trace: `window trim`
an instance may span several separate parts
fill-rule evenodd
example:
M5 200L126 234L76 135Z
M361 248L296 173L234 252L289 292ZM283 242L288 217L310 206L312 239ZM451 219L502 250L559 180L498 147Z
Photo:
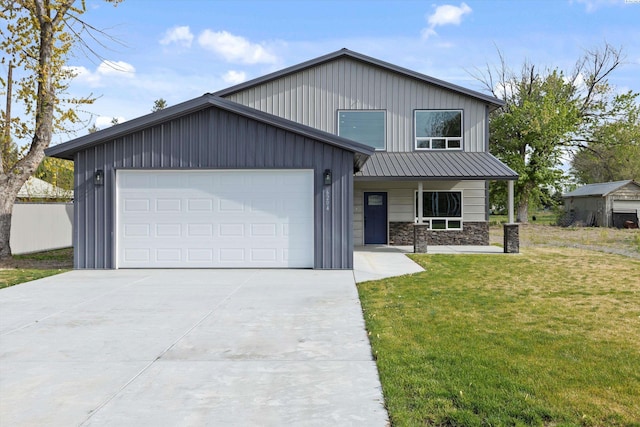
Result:
M422 217L423 224L427 224L430 231L462 231L464 228L464 194L463 190L440 190L424 189L422 193L460 193L460 217ZM418 202L418 190L414 190L414 223L418 224L417 200ZM445 228L433 228L433 221L441 221L445 220ZM454 228L449 228L449 222L460 222L460 227Z
M383 148L378 148L371 146L370 147L375 149L375 151L387 151L387 110L383 109L338 109L336 116L336 135L340 136L340 113L345 112L355 112L360 113L375 112L383 112L383 128L384 144ZM369 146L369 145L364 143L358 142L362 144Z
M414 130L414 149L418 151L459 151L463 150L464 144L464 109L415 109L413 114ZM417 114L420 112L460 112L460 122L461 126L460 133L460 137L419 137L417 134ZM432 148L433 142L435 140L444 140L445 148ZM427 147L419 147L417 143L427 141L429 146ZM451 147L449 143L454 143L458 147Z

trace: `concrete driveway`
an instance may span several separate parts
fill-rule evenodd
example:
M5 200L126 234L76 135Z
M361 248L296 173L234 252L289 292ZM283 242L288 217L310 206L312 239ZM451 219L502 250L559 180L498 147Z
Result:
M111 270L103 271L75 271L0 290L0 426L41 426L104 425L123 426L298 425L385 426L387 422L378 375L368 342L352 271L280 270Z

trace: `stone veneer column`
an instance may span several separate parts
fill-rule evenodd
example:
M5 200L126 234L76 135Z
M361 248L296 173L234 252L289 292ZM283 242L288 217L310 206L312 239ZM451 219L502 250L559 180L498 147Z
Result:
M414 224L414 253L427 253L427 249L429 233L429 228L428 224Z
M504 253L519 253L519 224L514 223L512 224L504 224Z

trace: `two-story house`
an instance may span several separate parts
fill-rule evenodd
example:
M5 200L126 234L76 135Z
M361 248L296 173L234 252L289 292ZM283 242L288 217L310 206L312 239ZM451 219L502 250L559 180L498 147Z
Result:
M76 268L195 267L282 267L353 268L353 245L383 244L400 245L444 244L451 245L488 245L488 183L492 180L516 180L518 175L488 152L488 114L503 104L498 99L344 49L315 59L48 149L47 154L76 161L75 228Z

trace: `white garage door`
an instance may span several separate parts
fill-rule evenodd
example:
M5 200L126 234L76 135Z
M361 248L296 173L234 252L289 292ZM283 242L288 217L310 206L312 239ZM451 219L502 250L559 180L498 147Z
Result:
M632 200L613 200L613 211L636 211L640 214L640 200L636 201Z
M117 173L117 236L116 249L119 268L296 268L313 267L313 172L309 170L125 171L120 169Z

